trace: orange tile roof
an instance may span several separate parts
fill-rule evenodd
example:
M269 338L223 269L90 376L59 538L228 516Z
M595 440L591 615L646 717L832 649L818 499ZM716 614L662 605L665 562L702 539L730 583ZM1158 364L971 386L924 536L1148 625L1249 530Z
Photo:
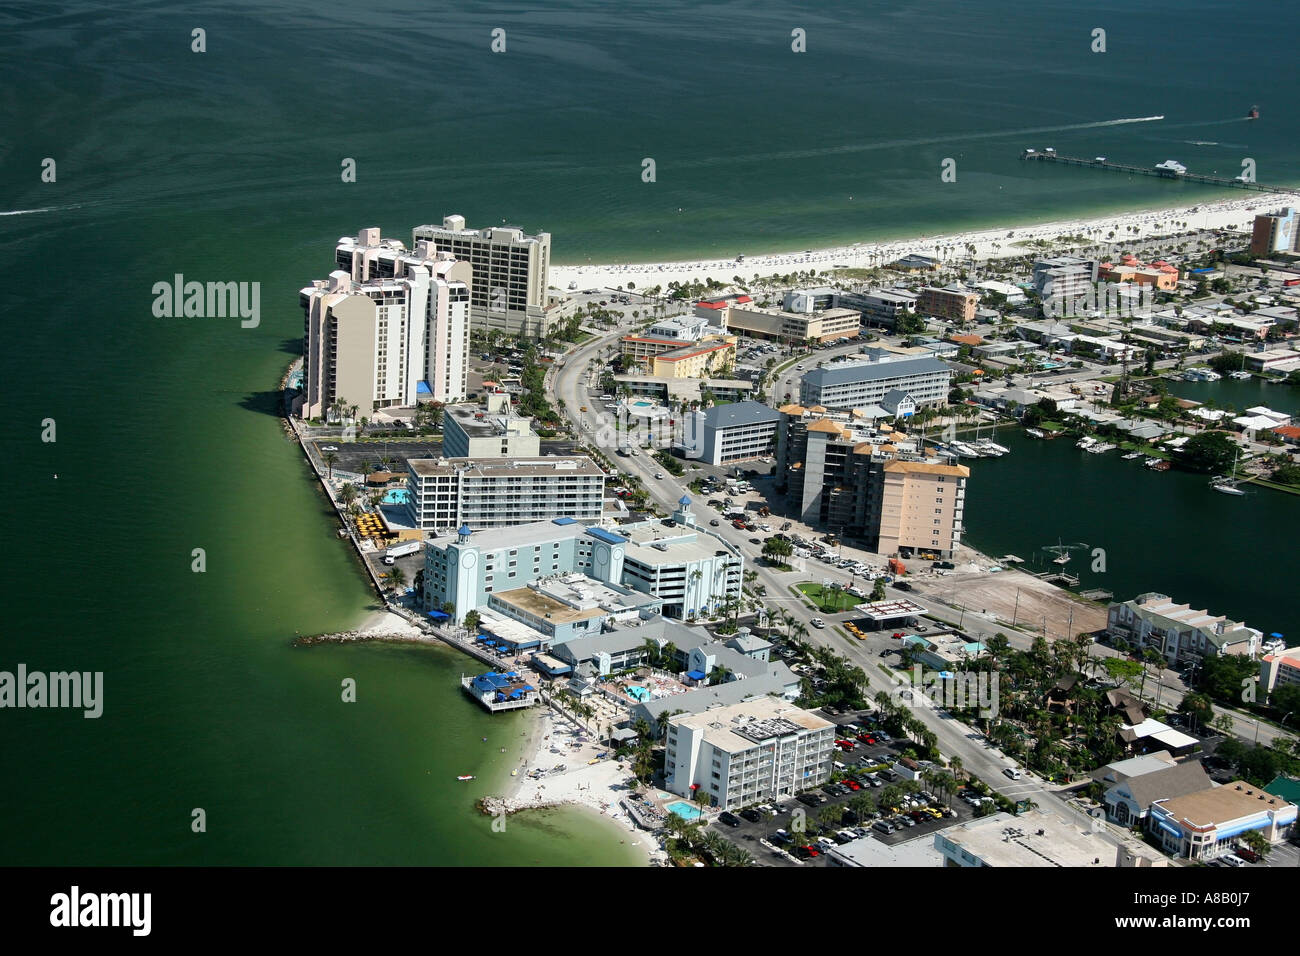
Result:
M808 432L824 432L839 435L843 434L843 430L839 425L827 418L823 418L813 424L808 426Z
M788 404L779 408L778 411L784 414L791 415L802 415L806 413L807 409L797 404Z
M898 472L922 474L945 475L969 477L970 471L968 467L959 465L894 460L885 464L884 472Z

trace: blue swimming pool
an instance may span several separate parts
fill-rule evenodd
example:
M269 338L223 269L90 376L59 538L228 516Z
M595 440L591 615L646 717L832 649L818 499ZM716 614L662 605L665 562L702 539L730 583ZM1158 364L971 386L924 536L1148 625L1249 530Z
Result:
M702 812L696 807L684 801L678 801L674 803L667 805L665 809L678 816L688 821L692 821L702 816Z
M635 407L647 408L652 407L654 403L646 401L639 401L631 403Z
M406 504L410 493L405 489L393 489L388 491L382 500L382 503L391 505Z
M640 702L648 701L651 697L651 693L647 688L638 686L628 686L626 689L628 696Z

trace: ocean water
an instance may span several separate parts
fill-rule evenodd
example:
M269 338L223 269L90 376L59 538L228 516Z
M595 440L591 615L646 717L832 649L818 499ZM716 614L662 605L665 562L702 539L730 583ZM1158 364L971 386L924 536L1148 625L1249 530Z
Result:
M1230 17L1205 0L1156 6L939 2L931 4L829 2L809 11L774 2L668 3L630 10L624 3L464 4L447 10L409 2L369 5L288 1L265 4L0 4L0 249L11 280L0 286L6 414L2 447L13 480L0 505L6 548L0 668L104 671L104 717L49 711L0 711L7 780L0 798L0 850L6 863L630 863L639 859L608 822L570 811L514 819L504 835L472 812L473 799L501 783L523 725L478 713L455 688L466 659L427 648L289 646L293 636L352 627L375 604L294 446L280 435L273 388L302 337L298 289L332 269L332 243L366 225L406 239L412 226L460 212L473 227L506 222L553 233L556 262L683 258L922 234L1213 199L1224 193L1198 186L1019 162L1026 145L1149 164L1169 158L1234 176L1249 155L1262 182L1300 183L1300 154L1281 92L1287 54L1261 54L1259 37L1292 35L1296 8L1276 1ZM179 274L190 280L259 283L260 320L155 318L153 286ZM357 680L357 703L340 702L340 681ZM1107 29L1107 53L1089 52L1095 27ZM192 809L207 811L207 833L190 831ZM793 29L806 30L807 53L791 52ZM957 182L939 181L945 158L956 160ZM192 549L204 548L208 570L191 572ZM206 53L190 51L194 29L206 30ZM489 49L496 28L506 31L505 53ZM355 160L356 182L341 181L341 163ZM57 442L41 441L44 420L56 422ZM55 160L55 182L41 181L44 159ZM655 182L641 180L644 159L655 160ZM1261 120L1241 119L1258 102Z

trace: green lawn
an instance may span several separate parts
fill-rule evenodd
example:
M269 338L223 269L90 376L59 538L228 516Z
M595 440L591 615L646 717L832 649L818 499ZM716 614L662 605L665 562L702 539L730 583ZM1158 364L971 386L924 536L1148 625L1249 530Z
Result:
M805 582L795 585L796 589L807 597L824 613L834 613L847 610L862 602L862 600L846 592L829 588L824 590L819 582Z

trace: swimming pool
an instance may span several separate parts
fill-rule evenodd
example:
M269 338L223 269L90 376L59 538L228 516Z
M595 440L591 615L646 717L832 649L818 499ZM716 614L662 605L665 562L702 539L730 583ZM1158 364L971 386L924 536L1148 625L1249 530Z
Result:
M637 686L629 686L625 689L628 696L640 702L648 701L651 697L651 694L648 688Z
M382 500L382 503L391 505L406 504L408 500L409 493L407 489L393 489L388 491Z
M678 801L665 807L670 812L686 820L691 821L695 820L702 816L702 812L697 808L684 801Z
M633 407L639 407L646 408L653 407L653 403L645 401L638 401L632 403Z

